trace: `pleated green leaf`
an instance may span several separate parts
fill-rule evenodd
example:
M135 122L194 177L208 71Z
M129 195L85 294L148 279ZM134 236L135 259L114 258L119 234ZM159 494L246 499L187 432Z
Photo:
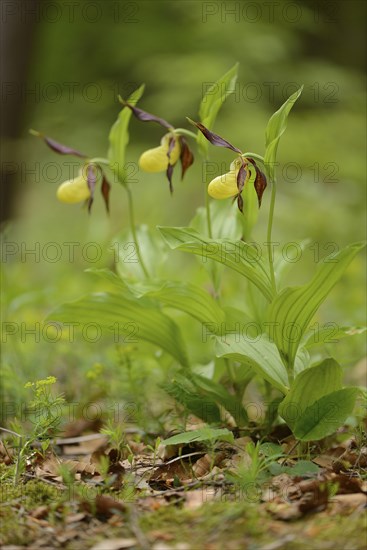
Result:
M329 255L318 268L316 273L308 284L298 287L289 287L284 289L274 300L269 307L266 320L267 331L270 337L274 341L281 352L285 361L292 367L301 340L309 324L317 310L340 278L356 254L364 247L366 243L356 243L348 246L337 253Z
M303 85L299 90L292 94L284 103L280 108L280 109L273 114L268 123L265 133L266 148L264 158L265 162L271 182L274 181L275 166L279 141L285 130L286 129L288 116L293 106L301 94L303 89Z
M275 344L269 341L265 333L258 338L254 339L247 338L242 334L228 334L217 338L216 353L218 357L225 357L233 359L242 363L250 367L259 375L276 387L283 393L287 393L289 384L286 370Z
M113 331L122 335L131 335L132 327L135 327L134 335L137 340L149 342L167 352L183 366L188 366L188 360L185 345L178 327L172 320L155 306L140 300L130 299L123 295L108 293L93 293L73 302L66 303L50 314L49 319L64 322L78 322L82 324L95 323L99 325L101 329Z
M108 157L111 168L120 183L124 182L126 177L125 154L126 147L129 141L128 125L133 111L127 107L123 107L119 114L117 119L111 128L109 136L109 146ZM142 85L130 95L127 101L132 104L135 105L141 97L143 95L145 86Z
M339 327L336 323L332 322L326 324L318 329L305 334L305 345L307 348L326 343L338 343L340 339L347 338L345 337L355 336L363 334L367 331L367 327Z
M296 376L302 372L304 370L310 366L310 361L311 361L309 352L308 351L305 347L299 347L295 359L294 371L294 375Z
M259 251L252 246L242 241L233 241L225 239L215 240L210 239L203 236L191 228L169 227L158 227L158 228L166 242L172 249L176 249L191 253L202 257L203 261L213 260L227 266L228 267L244 276L259 288L259 289L270 302L273 295L269 278L263 261L259 255Z
M210 130L212 129L216 118L221 107L229 95L234 92L237 79L238 69L238 62L232 68L208 88L200 104L199 113L200 121L204 126ZM200 150L205 157L207 154L209 143L200 131L198 133L197 140Z
M211 297L209 293L196 285L190 283L170 281L165 283L156 289L153 288L145 293L145 296L159 300L162 304L185 312L202 323L206 325L206 329L214 333L220 333L222 324L225 320L225 314L216 301Z
M293 432L296 438L305 441L319 440L335 432L345 421L352 413L355 405L356 399L360 392L359 388L352 387L350 388L345 388L329 393L313 403L310 407L308 407L298 419L294 426Z
M205 330L212 333L220 333L223 325L226 319L226 315L224 311L207 291L194 284L180 281L150 281L132 283L119 278L119 277L109 270L103 269L89 269L88 271L93 273L112 283L126 296L127 294L131 297L150 299L152 303L158 303L165 306L171 307L184 312L196 319L205 326Z
M301 372L295 379L289 392L279 407L279 413L289 426L293 429L299 418L301 418L307 408L324 396L332 392L342 389L342 383L343 371L340 365L332 358L327 358L318 364Z

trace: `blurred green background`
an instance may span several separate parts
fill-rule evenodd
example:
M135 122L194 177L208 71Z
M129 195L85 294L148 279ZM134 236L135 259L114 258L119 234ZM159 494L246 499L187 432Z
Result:
M309 237L319 245L321 257L331 252L330 243L338 247L365 238L365 159L364 33L365 3L350 1L205 2L195 1L156 2L80 1L72 3L59 1L41 4L31 52L30 68L19 103L23 118L15 156L19 169L16 217L3 229L3 242L23 249L57 242L64 250L59 262L18 252L3 258L3 322L39 324L57 304L104 285L82 271L86 268L111 265L111 254L105 250L116 233L127 226L127 208L124 190L114 183L111 196L111 214L108 218L98 195L91 216L78 205L69 206L56 202L57 185L69 177L69 157L59 157L27 132L32 127L61 142L96 156L106 156L109 130L119 112L118 93L126 97L144 81L147 87L139 106L169 120L174 126L186 126L185 116L197 119L198 106L206 88L237 61L241 64L235 93L228 99L218 117L214 130L244 150L263 153L266 120L294 90L304 83L304 93L291 114L279 151L279 186L273 239L283 243ZM71 398L90 384L85 374L97 362L104 364L104 378L122 371L110 341L96 345L82 342L49 342L28 336L23 343L19 334L5 337L7 345L3 354L6 394L16 393L24 382L50 374L57 376ZM175 192L171 198L164 176L136 173L131 183L136 204L137 222L152 225L187 225L204 201L205 187L202 163L196 152L196 162L181 183L175 173ZM364 259L358 255L319 316L318 322L332 321L343 325L364 323ZM145 149L156 146L162 136L160 127L132 119L127 161L135 163ZM329 350L347 367L354 367L363 354L363 337L356 337ZM171 252L170 261L172 272L192 279L195 260ZM233 160L230 151L210 148L216 176ZM297 281L305 281L315 269L313 252L307 251L302 265L296 265ZM254 237L264 243L270 193L265 193L259 222ZM87 260L82 247L93 241L105 251L95 263ZM74 259L70 262L64 243L77 242ZM146 383L151 375L147 364L135 375ZM230 275L224 291L233 300L236 296Z

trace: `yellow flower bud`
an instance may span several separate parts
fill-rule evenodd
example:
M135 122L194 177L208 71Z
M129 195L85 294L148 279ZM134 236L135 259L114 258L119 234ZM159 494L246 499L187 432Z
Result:
M212 180L209 184L208 189L208 193L212 198L219 199L224 199L238 195L237 178L238 170L232 170L225 174L219 176Z
M175 144L170 154L170 159L168 159L167 153L168 153L171 134L167 134L162 138L160 146L146 151L140 156L139 162L139 166L143 171L150 172L163 172L167 170L168 164L174 165L180 157L180 144L177 138Z
M77 178L66 181L60 185L57 191L57 196L58 200L64 203L77 203L85 200L91 197L90 191L86 179L82 173L80 172Z

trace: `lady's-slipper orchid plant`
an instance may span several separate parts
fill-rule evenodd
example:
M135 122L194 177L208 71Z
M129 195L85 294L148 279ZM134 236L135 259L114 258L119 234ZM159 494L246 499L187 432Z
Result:
M201 123L188 119L190 123L197 127L209 142L215 146L227 148L239 154L239 157L232 162L230 166L230 171L213 179L208 186L208 194L215 199L237 198L237 204L240 211L243 212L243 200L241 195L245 185L253 184L258 198L259 207L261 206L262 196L267 185L266 176L259 168L253 158L244 155L239 149L217 134L213 133Z
M84 159L84 164L79 170L78 176L65 181L58 187L56 195L59 201L65 203L72 204L81 202L85 202L90 213L94 198L94 194L97 183L101 183L101 191L107 212L109 211L109 201L110 185L104 173L100 164L79 151L68 146L62 144L34 130L30 130L31 134L41 138L52 150L59 154L66 155L72 155Z
M223 423L223 411L227 411L239 427L247 425L249 419L243 404L245 388L256 375L267 382L268 415L269 424L281 417L300 441L319 440L332 433L350 416L361 388L342 386L343 368L330 356L316 364L309 350L318 343L326 342L329 332L322 328L315 332L311 330L310 323L327 296L357 253L364 247L366 243L354 243L326 258L309 281L301 286L284 286L283 276L287 269L287 259L282 256L274 258L272 234L276 193L276 161L278 144L286 128L289 113L302 93L302 87L291 95L271 117L266 127L264 156L242 151L211 130L220 107L228 94L222 90L235 90L237 64L213 85L201 102L198 123L188 119L198 130L197 134L181 128L174 128L170 123L135 106L145 90L143 84L125 101L120 98L123 107L110 131L108 159L92 158L34 132L59 154L71 154L83 159L84 167L77 177L61 184L57 194L60 200L67 202L86 201L90 209L96 184L101 180L103 197L108 207L109 185L99 165L107 164L127 192L129 211L130 231L121 237L124 245L133 239L138 260L136 272L127 267L124 257L116 260L116 272L97 270L100 276L115 285L115 291L84 296L78 301L65 304L51 315L53 320L66 321L77 318L82 324L97 320L106 330L118 325L119 334L129 337L131 324L139 328L139 339L157 347L173 359L175 379L165 386L166 391L194 415L217 425ZM142 122L156 122L166 130L159 145L142 153L139 167L146 172L165 172L172 192L172 173L180 159L182 167L182 178L195 159L183 136L195 138L204 159L208 157L208 141L215 146L228 148L236 155L228 172L215 178L208 184L206 210L199 209L190 227L157 227L168 247L196 255L211 262L208 270L213 282L213 294L191 281L157 279L156 264L164 265L162 242L145 226L135 226L131 189L124 170L125 150L129 141L128 126L132 114ZM185 323L186 333L164 310L165 306L190 315L211 335L210 348L203 348L203 356L210 352L213 376L199 375L187 345L193 334ZM272 185L266 235L267 259L262 256L249 238L268 182ZM221 264L243 278L237 307L227 307L220 302L220 278L214 267ZM219 204L209 208L209 196L215 199L234 198L243 216L232 216L228 223L223 223L224 211ZM360 327L340 328L341 336L357 334ZM227 391L223 383L227 379L231 381L231 391ZM295 244L303 251L307 241Z
M181 133L181 129L176 129L168 122L164 119L147 112L119 98L121 103L130 109L136 118L144 122L155 122L169 131L162 138L159 146L145 151L140 157L139 162L139 166L143 171L150 172L165 172L168 180L171 193L173 192L172 177L174 168L180 159L182 169L181 176L182 180L186 171L194 163L194 156L188 145L186 140Z

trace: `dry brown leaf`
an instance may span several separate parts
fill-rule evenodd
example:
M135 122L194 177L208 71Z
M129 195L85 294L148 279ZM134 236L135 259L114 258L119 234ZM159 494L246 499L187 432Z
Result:
M191 510L194 510L199 508L204 504L214 499L215 495L214 492L208 492L205 488L186 492L185 495L185 507Z
M62 451L64 455L87 455L99 452L103 452L107 447L107 436L100 434L95 434L99 436L92 439L87 439L83 441L82 438L78 438L81 440L72 444L58 445L62 447Z
M292 546L288 545L290 546L287 545L292 542L296 536L292 534L288 534L280 539L272 542L263 547L262 550L276 550L288 547L290 548Z
M165 544L164 542L157 542L152 546L152 550L193 550L191 546L186 543L177 543L172 546L172 545ZM208 548L207 546L208 550L210 550L209 546Z
M158 530L153 530L149 532L149 537L153 539L157 539L165 541L169 541L174 540L175 536L171 534L164 531Z
M12 449L4 444L2 440L0 440L0 462L4 462L7 465L11 464L13 460L14 453L13 449Z
M61 434L63 438L70 438L78 436L82 434L88 430L96 432L102 427L102 421L100 418L90 419L90 420L82 418L83 419L78 419L65 425L63 430Z
M40 505L42 506L38 506L36 509L32 510L31 514L30 515L34 518L39 519L43 519L48 516L49 511L49 507L45 505Z
M252 443L252 441L251 437L247 436L242 436L244 437L236 438L233 445L236 449L243 450L245 450L247 444Z
M282 502L277 503L271 503L267 505L267 510L275 517L280 520L286 521L290 521L301 518L302 514L297 504L291 503L293 504Z
M324 454L322 454L312 459L312 463L313 462L317 465L323 468L330 470L332 469L333 462L335 461L335 458L331 456Z
M82 521L87 517L85 513L84 512L80 512L78 513L72 514L68 514L65 518L65 523L67 524L76 523Z
M343 494L358 493L363 492L362 487L362 479L343 474L338 474L340 475L335 475L331 478L333 483L337 483L338 487L337 494Z
M212 468L214 464L214 462L213 457L208 454L207 454L200 458L199 458L193 466L192 468L193 472L196 477L201 477L207 474Z
M63 533L56 536L56 541L63 545L69 541L80 537L80 532L79 528L78 530L74 528L72 529L68 528L66 532L63 532Z
M330 502L332 509L333 513L340 514L348 514L359 508L362 510L367 506L367 496L362 493L357 493L353 494L349 494L337 495L332 498Z
M190 464L183 460L179 460L169 464L164 464L155 469L149 480L149 485L153 487L153 488L157 487L163 489L172 486L175 479L177 479L181 482L183 481L192 480L192 476L191 471Z
M87 501L82 502L86 505L86 509L93 512L93 507L95 507L95 511L97 516L104 518L109 518L114 514L124 512L126 511L126 507L124 503L110 496L106 495L97 495L94 500L93 505Z
M196 461L192 468L193 473L197 478L206 476L209 472L213 471L213 468L221 464L226 457L226 452L221 451L212 456L207 454L200 458Z
M85 460L81 461L68 459L64 460L56 457L55 456L51 456L44 461L42 465L36 468L36 474L40 477L42 477L42 474L55 476L59 476L60 472L60 465L64 466L71 472L75 474L80 473L93 475L99 473L96 465L92 464L88 461Z
M118 538L113 539L106 539L98 543L91 548L91 550L123 550L137 545L137 540L133 538L124 538L126 539Z

